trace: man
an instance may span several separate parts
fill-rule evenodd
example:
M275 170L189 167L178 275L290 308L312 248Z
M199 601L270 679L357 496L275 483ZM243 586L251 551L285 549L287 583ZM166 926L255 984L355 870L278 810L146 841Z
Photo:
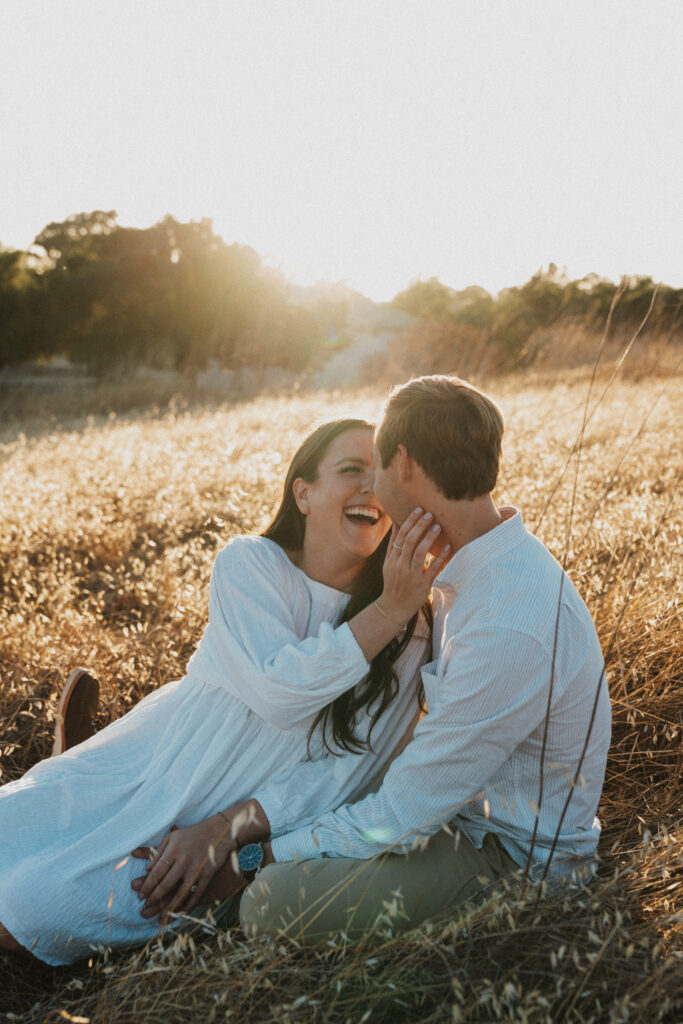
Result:
M433 555L450 545L453 555L434 583L433 661L422 670L428 711L374 793L311 820L309 806L333 806L342 758L304 763L274 779L245 804L221 813L232 822L239 851L239 871L225 863L215 893L252 883L241 897L240 918L247 933L286 931L307 942L339 931L355 938L388 918L394 931L412 927L471 898L506 874L526 872L532 879L586 877L594 870L599 824L595 816L603 780L610 732L610 710L601 652L592 619L572 583L543 545L525 530L519 510L495 507L491 495L497 479L503 423L499 409L482 392L462 381L441 376L411 380L391 394L375 438L375 493L404 536L425 508L442 528ZM398 611L380 604L380 612L401 627Z

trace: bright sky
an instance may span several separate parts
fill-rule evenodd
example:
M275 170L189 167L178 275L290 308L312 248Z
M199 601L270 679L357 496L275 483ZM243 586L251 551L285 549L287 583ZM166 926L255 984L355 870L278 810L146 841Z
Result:
M116 209L121 224L148 227L168 211L183 221L208 216L225 240L247 243L294 281L343 280L377 300L388 299L417 277L437 276L453 288L478 283L492 290L522 282L551 260L576 277L592 271L617 279L622 273L641 273L683 287L683 2L676 0L399 0L4 0L0 5L0 242L24 249L47 223L80 211Z

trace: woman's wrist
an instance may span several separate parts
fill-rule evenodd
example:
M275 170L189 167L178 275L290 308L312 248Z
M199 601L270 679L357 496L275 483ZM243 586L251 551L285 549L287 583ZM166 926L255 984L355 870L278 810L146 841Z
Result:
M392 618L393 612L388 615L374 602L372 602L350 619L348 623L356 641L368 663L402 631L403 624Z
M233 834L233 827L232 820L226 816L223 812L217 812L213 817L215 836L216 834L216 844L223 842L228 842L235 846L235 838Z
M417 610L414 605L414 600L405 601L405 597L402 601L394 595L392 599L391 589L387 590L386 585L375 603L379 608L380 612L396 624L405 627Z
M398 617L394 612L387 609L381 598L374 601L374 605L381 614L390 622L401 629L404 629L408 620L404 620L402 617Z

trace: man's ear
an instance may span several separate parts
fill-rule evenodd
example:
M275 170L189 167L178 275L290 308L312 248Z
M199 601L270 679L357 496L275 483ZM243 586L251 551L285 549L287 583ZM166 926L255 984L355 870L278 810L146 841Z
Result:
M415 460L409 455L405 446L399 443L397 446L398 469L399 481L403 484L408 483L413 479L415 472Z
M292 490L295 501L299 510L303 515L307 515L309 511L308 486L306 481L299 477L295 479L292 485Z

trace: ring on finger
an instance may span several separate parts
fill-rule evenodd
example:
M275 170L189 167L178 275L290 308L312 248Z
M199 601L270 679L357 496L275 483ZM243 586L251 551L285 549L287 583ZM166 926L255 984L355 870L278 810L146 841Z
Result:
M172 865L173 864L166 859L162 857L159 857L159 860L171 867Z
M400 552L403 550L402 546L397 544L396 542L392 542L392 546Z
M420 568L424 568L424 561L417 561L413 559L411 559L411 563L412 565Z

